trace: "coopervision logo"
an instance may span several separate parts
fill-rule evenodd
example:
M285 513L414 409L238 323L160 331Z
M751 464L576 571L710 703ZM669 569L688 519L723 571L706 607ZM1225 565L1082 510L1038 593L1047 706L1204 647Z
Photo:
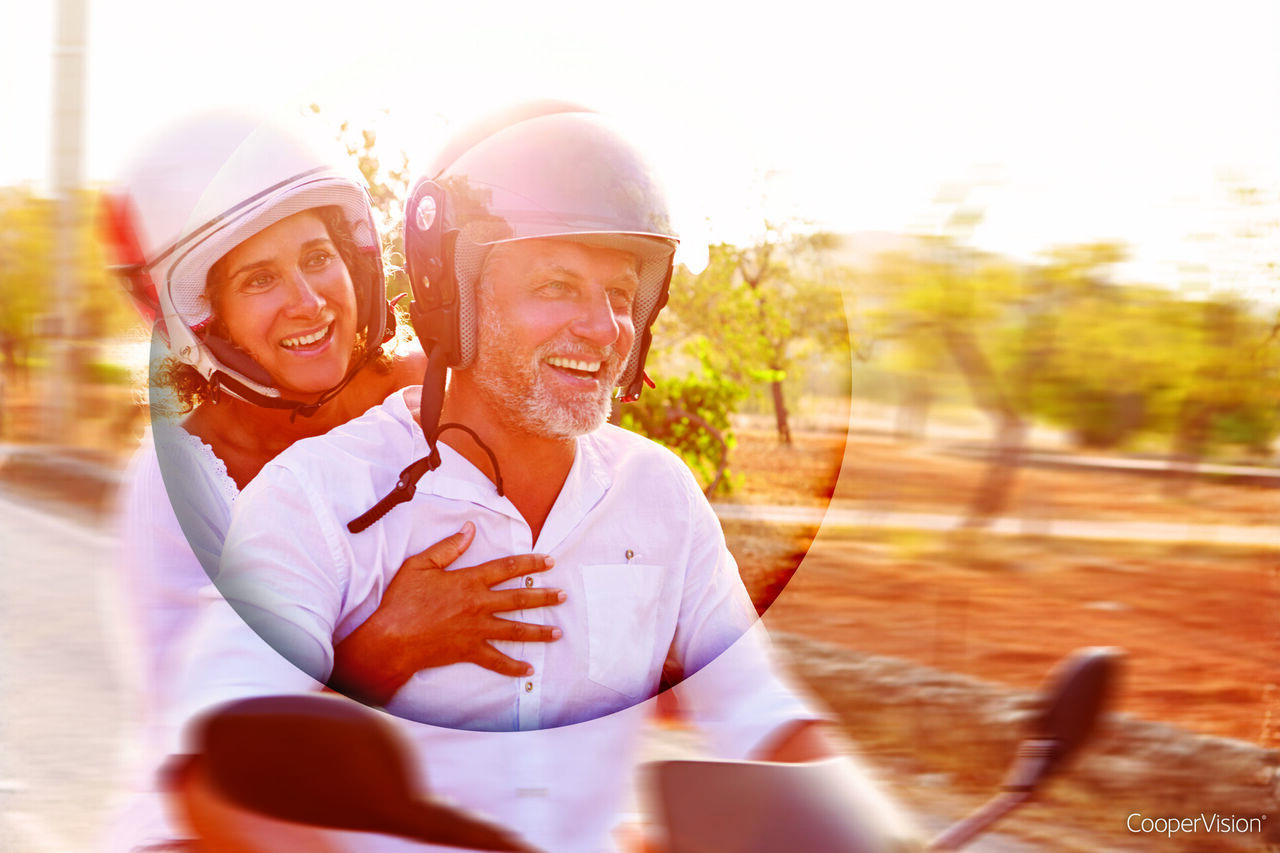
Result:
M1206 814L1202 813L1193 817L1146 817L1139 813L1133 813L1128 816L1127 827L1132 834L1163 834L1169 837L1179 833L1189 833L1199 831L1207 833L1234 834L1260 833L1268 816L1242 817L1235 815Z

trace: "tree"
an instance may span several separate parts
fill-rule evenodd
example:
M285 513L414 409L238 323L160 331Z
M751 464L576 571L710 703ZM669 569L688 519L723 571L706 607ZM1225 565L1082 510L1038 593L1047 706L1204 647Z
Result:
M710 361L710 344L703 339L697 346L701 367L682 377L663 377L656 380L654 388L646 389L639 400L621 408L619 424L658 441L682 457L702 483L707 496L732 490L732 480L728 475L729 454L735 443L730 427L730 416L746 392L744 388L708 366Z
M35 318L48 309L51 288L49 267L52 251L54 206L50 200L35 196L29 189L5 188L0 191L0 334L3 338L6 368L11 374L27 362L27 354L35 341Z
M1159 372L1156 342L1159 334L1150 316L1169 294L1157 289L1118 285L1110 282L1110 269L1127 257L1124 248L1116 243L1103 242L1053 247L1044 253L1045 262L1029 271L1028 303L1025 316L1022 394L1026 411L1068 429L1081 446L1100 449L1118 448L1142 427L1149 380Z
M1242 446L1253 454L1265 456L1280 429L1277 407L1280 403L1280 355L1268 330L1269 320L1250 313L1242 303L1232 297L1218 297L1188 305L1188 345L1179 387L1180 398L1173 429L1173 456L1176 461L1195 463L1213 448L1227 444Z
M1109 242L1051 248L1040 265L1025 266L959 246L947 238L924 238L917 248L885 254L866 284L872 328L898 363L936 368L936 351L945 352L966 383L975 405L992 419L993 435L990 464L970 506L970 525L983 524L1004 506L1014 480L1027 424L1036 417L1067 429L1081 446L1097 449L1123 448L1142 436L1169 436L1179 459L1195 461L1217 446L1232 445L1263 453L1280 431L1280 342L1267 336L1273 320L1226 296L1188 300L1164 288L1113 282L1111 268L1126 257L1122 246Z
M763 375L770 387L779 441L788 446L792 441L783 383L786 373L786 347L792 332L791 319L781 305L777 293L770 293L770 285L777 287L787 281L790 272L781 257L780 234L774 226L767 224L764 238L754 245L735 252L735 263L737 272L750 292L755 308L757 346L762 359Z
M1217 446L1232 444L1260 453L1276 435L1276 349L1268 341L1270 317L1225 293L1191 300L1163 288L1106 282L1095 272L1116 258L1080 251L1090 247L1075 247L1072 252L1059 253L1045 273L1054 288L1054 343L1033 396L1033 412L1072 431L1079 445L1099 449L1120 448L1142 435L1163 435L1172 440L1174 457L1185 462L1198 459Z
M994 432L990 465L970 504L969 525L985 524L1005 506L1021 457L1026 426L1023 414L1025 387L1018 380L1024 380L1034 372L1019 362L1030 352L1012 346L1019 324L1010 319L1025 303L1028 280L1021 269L1003 259L964 247L947 237L922 238L918 249L892 252L882 256L869 281L873 291L872 325L880 339L896 341L927 354L930 346L940 345L965 380L975 405L991 419Z
M379 148L377 131L369 128L357 129L347 120L338 123L335 135L364 179L370 194L381 238L387 277L387 291L390 298L411 294L410 284L404 270L404 206L412 174L407 154L402 150L389 155L384 147ZM322 107L313 103L309 108L315 116L324 117ZM384 158L390 160L393 165L384 164Z
M25 188L0 188L0 334L7 342L5 349L13 354L7 368L12 370L25 363L39 341L40 319L55 314L51 264L56 210L54 202ZM106 266L107 262L97 232L100 198L97 190L85 189L78 192L75 200L79 211L73 256L75 260L74 328L68 331L86 344L135 328L138 320Z
M681 267L673 277L670 300L654 339L673 342L667 346L684 347L687 365L703 342L709 343L706 367L744 387L766 386L773 410L779 442L791 443L787 379L795 380L799 357L814 351L844 367L849 363L849 339L841 293L848 271L824 264L822 253L832 238L822 233L785 237L779 228L769 227L765 238L746 249L723 243L709 248L707 266L696 275Z

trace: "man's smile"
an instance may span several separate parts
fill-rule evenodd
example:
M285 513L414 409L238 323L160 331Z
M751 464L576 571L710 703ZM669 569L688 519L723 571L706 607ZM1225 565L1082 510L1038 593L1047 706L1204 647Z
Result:
M544 360L548 365L568 372L576 376L587 378L596 378L604 362L600 360L588 360L574 359L558 356L550 356Z

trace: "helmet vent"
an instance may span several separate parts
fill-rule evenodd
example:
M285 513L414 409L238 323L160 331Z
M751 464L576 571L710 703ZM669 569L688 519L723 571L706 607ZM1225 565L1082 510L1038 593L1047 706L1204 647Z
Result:
M459 350L459 367L468 367L476 355L477 335L476 294L489 246L475 243L464 233L459 235L455 245L454 260L458 286Z

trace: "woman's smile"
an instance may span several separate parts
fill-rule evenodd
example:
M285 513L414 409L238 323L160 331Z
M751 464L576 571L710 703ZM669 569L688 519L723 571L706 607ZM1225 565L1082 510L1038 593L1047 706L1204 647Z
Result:
M331 340L334 327L334 323L330 322L316 331L302 334L282 340L280 345L287 350L299 351L314 349L317 344L326 343Z

